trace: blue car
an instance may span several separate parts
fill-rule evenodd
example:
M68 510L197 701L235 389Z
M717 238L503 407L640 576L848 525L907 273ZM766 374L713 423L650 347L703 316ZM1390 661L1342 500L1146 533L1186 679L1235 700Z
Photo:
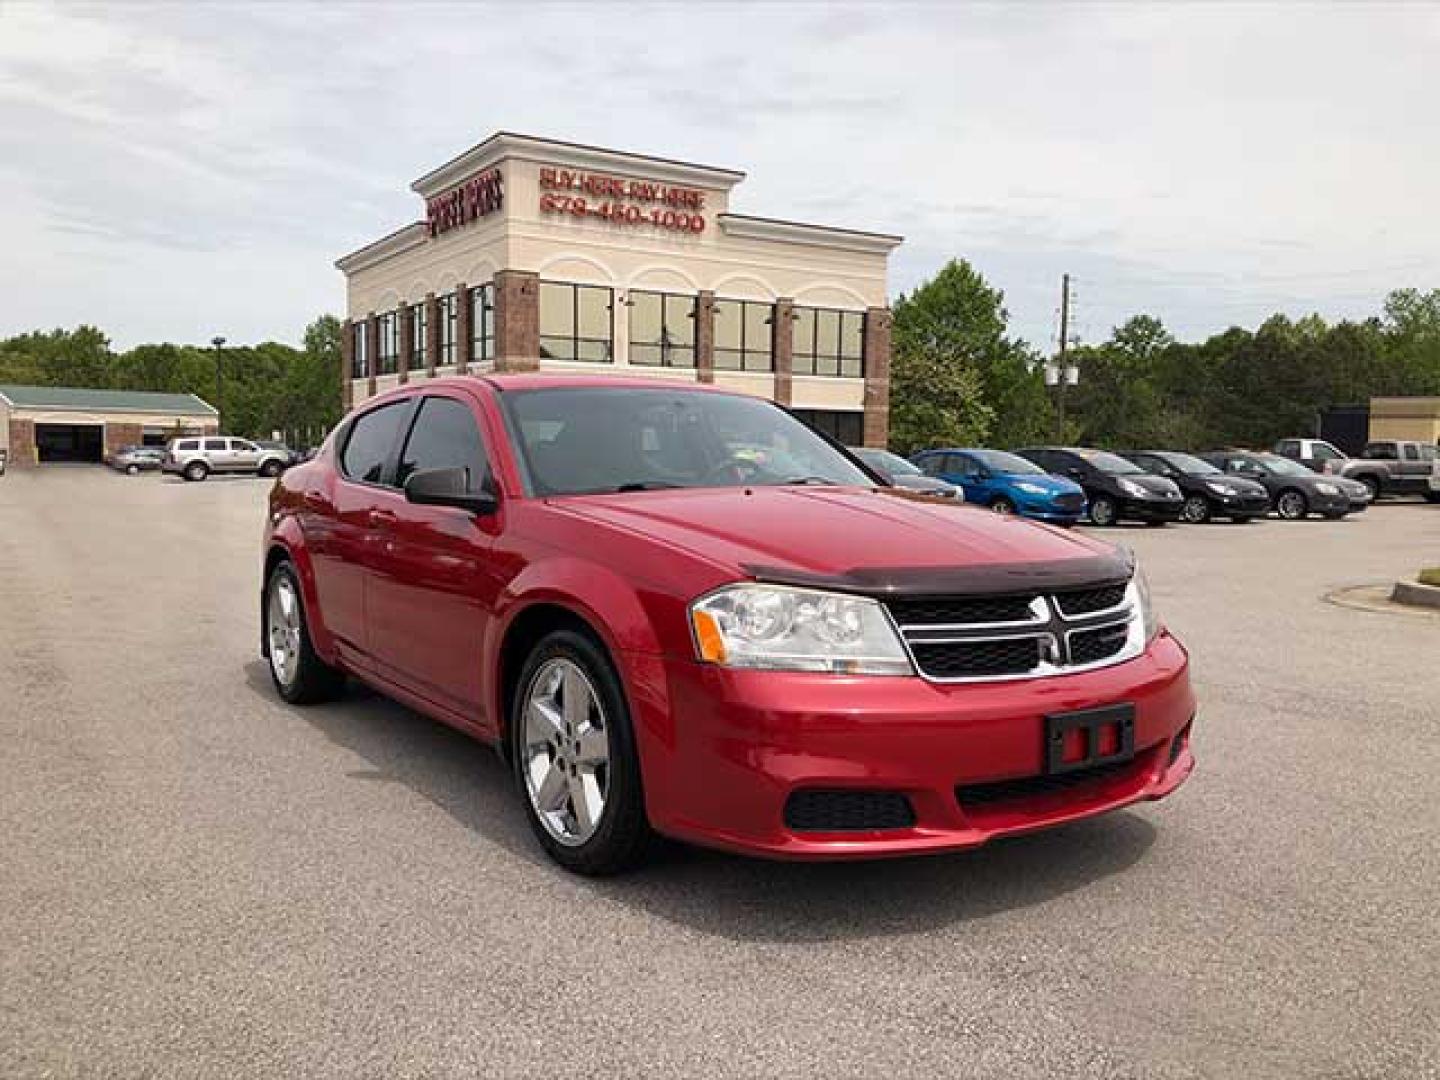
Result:
M926 474L959 486L963 490L966 502L989 507L999 513L1012 513L1058 525L1074 525L1086 512L1086 501L1082 488L1071 480L1051 475L1024 458L1002 451L968 448L945 448L921 452L910 459Z

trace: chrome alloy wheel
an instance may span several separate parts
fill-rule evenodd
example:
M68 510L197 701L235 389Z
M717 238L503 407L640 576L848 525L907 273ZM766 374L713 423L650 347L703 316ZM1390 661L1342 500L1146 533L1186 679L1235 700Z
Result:
M610 780L608 723L594 687L582 668L569 659L556 658L542 664L530 682L525 695L522 761L527 797L547 832L565 846L581 846L595 833L605 809Z
M1277 502L1277 511L1282 518L1289 520L1296 520L1306 516L1307 507L1305 499L1299 492L1287 491L1281 494Z
M287 573L277 573L272 580L267 605L267 624L270 662L274 676L281 685L288 688L293 685L299 670L302 628L301 623L300 603L293 580Z
M1182 519L1188 523L1204 523L1210 516L1208 501L1202 496L1189 496L1184 502L1181 514Z

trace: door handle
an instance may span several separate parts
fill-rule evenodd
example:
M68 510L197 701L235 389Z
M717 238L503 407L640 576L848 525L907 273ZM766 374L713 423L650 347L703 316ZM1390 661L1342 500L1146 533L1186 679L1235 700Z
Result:
M368 521L371 526L387 525L392 524L397 521L397 517L392 511L375 509L371 509L368 513Z

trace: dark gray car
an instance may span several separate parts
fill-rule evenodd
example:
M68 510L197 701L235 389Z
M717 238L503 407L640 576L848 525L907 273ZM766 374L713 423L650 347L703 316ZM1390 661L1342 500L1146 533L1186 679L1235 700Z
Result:
M964 501L963 491L958 487L947 482L927 475L913 463L889 451L862 447L849 447L850 452L860 459L865 465L895 486L929 494Z
M1350 482L1316 473L1297 462L1275 454L1232 450L1211 452L1197 455L1226 473L1257 481L1269 492L1275 512L1283 519L1300 520L1313 513L1336 520L1366 505L1350 489Z

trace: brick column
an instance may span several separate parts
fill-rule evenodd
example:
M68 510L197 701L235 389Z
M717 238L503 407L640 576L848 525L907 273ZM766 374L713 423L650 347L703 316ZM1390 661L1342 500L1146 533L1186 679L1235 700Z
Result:
M140 444L143 440L143 429L141 425L135 424L124 424L107 422L104 426L103 439L103 453L108 456L117 453L122 446Z
M425 354L424 363L429 377L435 377L439 354L440 342L440 307L438 299L432 291L426 294L424 302L426 314Z
M714 332L715 324L715 299L713 291L703 290L697 294L694 334L696 366L698 381L704 383L713 383L715 378Z
M379 350L379 320L373 311L367 315L365 322L365 333L368 375L367 390L367 397L373 397L377 392L377 381L376 372Z
M863 339L864 369L864 446L884 449L888 443L892 313L888 307L867 308Z
M398 309L399 333L400 337L398 365L399 381L402 384L408 383L410 370L414 363L413 348L414 307L407 303L402 303Z
M9 423L9 454L8 467L24 467L38 464L38 453L35 441L34 422L30 420L11 419Z
M354 323L348 319L342 323L340 359L341 367L340 378L342 413L347 412L353 407L353 390L352 386L354 351Z
M497 272L494 277L494 296L495 368L497 372L538 370L540 345L539 340L538 275L533 272L507 270Z
M455 287L455 302L457 306L455 354L458 374L465 374L473 358L472 313L472 290L462 282Z
M787 407L791 406L793 399L793 378L794 304L791 298L781 298L775 301L772 318L772 350L775 379L775 399L778 404Z

